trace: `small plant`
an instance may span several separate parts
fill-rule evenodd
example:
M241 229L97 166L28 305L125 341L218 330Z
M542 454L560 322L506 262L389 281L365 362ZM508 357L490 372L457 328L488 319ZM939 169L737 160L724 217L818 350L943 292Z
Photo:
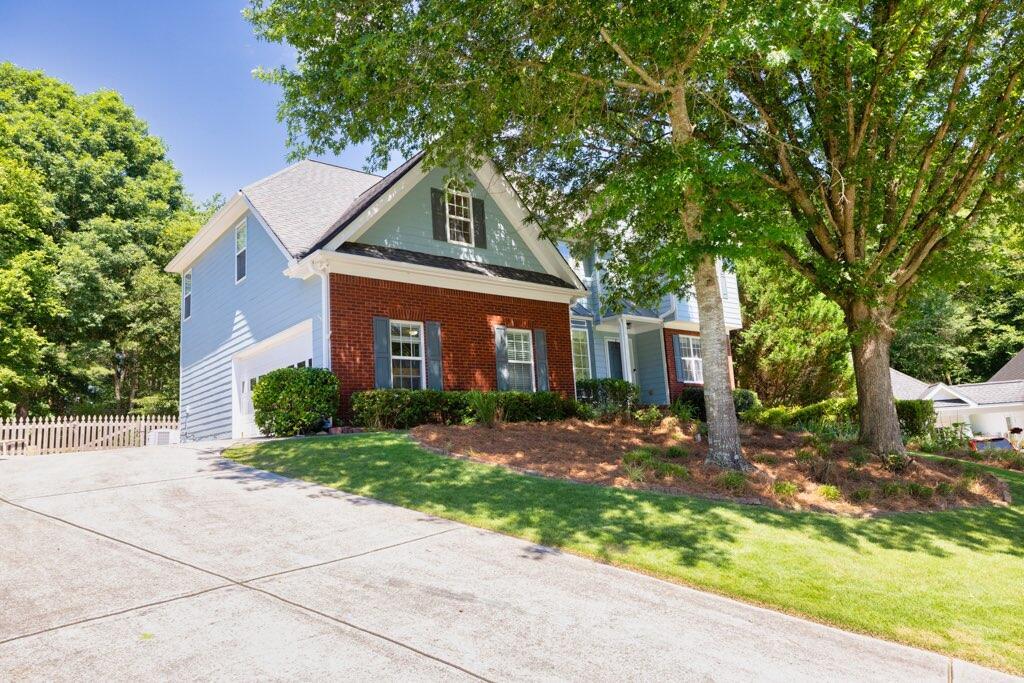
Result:
M582 421L592 421L598 418L598 412L592 405L581 402L577 402L575 407L576 417Z
M810 463L810 477L814 480L820 483L834 484L839 482L843 471L841 465L835 460L830 458L814 457Z
M955 490L960 493L970 493L978 478L973 477L969 477L965 475L957 479L953 486Z
M663 417L661 411L655 406L648 407L639 409L633 412L633 419L645 429L648 431L652 431L656 425L660 423Z
M954 494L955 490L954 486L948 482L942 482L937 485L935 490L938 495L946 498L950 497Z
M830 501L838 501L841 497L841 491L837 486L830 484L826 484L819 486L818 491L823 498Z
M689 457L690 453L686 448L678 445L667 447L664 453L664 457L672 459L681 459Z
M775 496L781 499L788 499L794 497L798 492L799 488L797 484L789 481L780 480L775 482L774 483L772 489Z
M865 487L855 489L851 495L851 499L855 502L862 503L870 500L872 493L872 489Z
M1010 469L1024 470L1024 454L1018 453L1007 453L1002 455L1000 459L1003 466Z
M743 492L747 485L747 478L742 472L734 471L727 471L718 475L716 481L719 486L735 493Z
M815 453L811 450L803 448L796 452L795 457L798 464L807 465L811 463L815 458Z
M683 403L678 401L672 404L671 411L673 414L680 422L687 423L694 421L697 417L697 411L695 405L688 403Z
M635 464L628 464L624 463L622 469L628 479L633 482L640 483L644 482L646 480L647 470L643 465Z
M898 474L904 472L909 468L913 461L911 457L905 454L897 452L883 454L879 456L884 467L890 471Z
M888 481L883 484L881 488L881 495L885 498L892 498L900 496L903 492L904 488L899 482L893 481Z
M655 462L655 452L649 447L641 447L630 451L623 455L622 461L624 465L628 465L648 467Z
M499 403L499 395L497 392L483 391L469 391L466 396L466 401L471 413L475 415L479 423L489 428L493 428L501 419L501 409Z
M778 459L775 455L771 454L755 454L752 458L753 461L759 463L769 465L774 465L778 463Z
M658 461L653 464L652 468L657 475L663 477L670 477L678 479L687 479L691 476L689 471L685 466L678 464Z
M860 468L866 465L869 460L869 453L865 448L858 446L851 449L849 457L851 465L855 468Z
M910 495L923 501L931 499L935 491L932 486L923 485L916 482L911 482L907 484L907 490Z

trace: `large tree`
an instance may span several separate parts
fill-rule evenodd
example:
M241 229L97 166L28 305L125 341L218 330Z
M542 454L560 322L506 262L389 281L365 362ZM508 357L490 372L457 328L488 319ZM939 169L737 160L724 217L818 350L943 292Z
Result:
M915 286L959 250L990 212L1020 199L1024 127L1021 74L1024 69L1024 19L1019 2L1006 0L876 0L867 2L839 0L813 4L791 0L764 9L763 32L738 45L727 88L702 90L701 96L735 125L746 161L752 164L765 191L784 201L802 238L774 245L791 266L842 308L850 336L860 409L861 439L877 452L903 451L889 375L890 348L896 320Z
M117 93L104 91L81 96L66 84L37 72L0 62L0 415L82 411L124 412L143 409L173 411L177 399L178 298L175 279L160 269L195 230L205 214L192 205L162 144Z
M701 103L691 99L690 86L722 68L720 36L736 25L724 0L700 0L677 6L656 3L524 2L513 0L340 0L326 5L316 0L255 0L247 14L261 37L293 46L297 64L262 73L283 88L282 115L299 152L341 149L352 143L371 142L376 162L386 161L394 149L406 155L425 148L427 163L462 168L489 156L512 178L551 234L560 233L610 256L613 269L630 280L677 290L692 281L699 306L709 433L709 460L725 467L748 468L741 452L728 375L727 336L715 260L725 249L729 221L715 197L717 176L727 166L710 145ZM645 260L621 258L626 251L652 256Z

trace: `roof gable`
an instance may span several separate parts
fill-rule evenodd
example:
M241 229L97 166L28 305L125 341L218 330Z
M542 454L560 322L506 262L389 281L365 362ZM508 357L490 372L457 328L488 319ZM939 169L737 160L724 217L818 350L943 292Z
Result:
M1024 349L1016 354L989 379L990 382L1018 380L1024 380Z

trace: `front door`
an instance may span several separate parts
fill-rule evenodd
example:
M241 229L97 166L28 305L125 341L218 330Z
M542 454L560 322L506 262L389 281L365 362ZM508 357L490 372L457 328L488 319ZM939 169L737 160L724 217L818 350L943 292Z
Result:
M609 377L616 379L624 379L622 364L621 341L608 339L607 343L607 347L609 363ZM638 384L637 359L634 338L629 338L631 362L633 366L631 369L631 381Z

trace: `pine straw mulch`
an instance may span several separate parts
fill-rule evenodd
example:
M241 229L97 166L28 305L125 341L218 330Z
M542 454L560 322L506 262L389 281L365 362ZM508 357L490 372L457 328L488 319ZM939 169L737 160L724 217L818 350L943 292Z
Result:
M707 445L690 434L690 427L669 416L651 431L631 423L601 423L573 420L545 423L502 423L492 428L479 425L423 425L411 429L412 438L428 449L533 474L594 484L699 496L792 509L807 509L858 516L900 511L919 511L1006 504L1010 501L1009 487L1002 481L967 464L914 458L907 470L897 474L885 469L877 458L864 459L863 450L846 443L832 444L830 457L824 458L808 445L808 434L777 432L750 424L740 427L744 453L757 469L740 482L724 477L723 469L703 463ZM685 466L687 476L660 474L649 468L638 477L634 467L632 480L623 467L623 455L639 447L653 447L657 461ZM687 451L683 457L667 458L664 450L675 445ZM834 501L827 498L828 484L838 488L841 496ZM775 482L791 482L797 489L791 494L783 490L792 486L775 486Z

